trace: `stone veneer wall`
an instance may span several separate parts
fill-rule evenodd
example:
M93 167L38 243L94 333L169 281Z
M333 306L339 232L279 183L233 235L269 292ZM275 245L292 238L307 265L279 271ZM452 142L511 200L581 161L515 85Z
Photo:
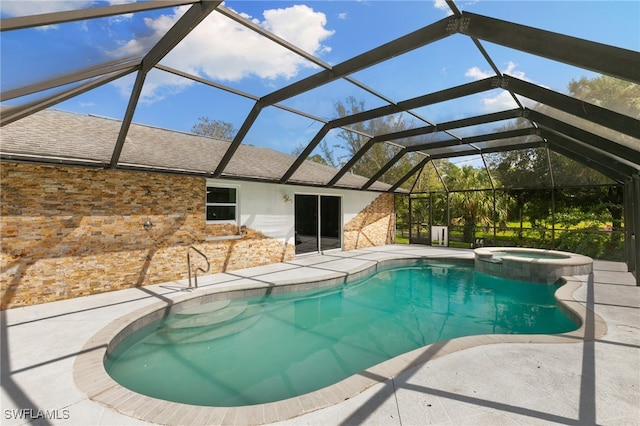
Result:
M394 194L384 193L379 196L354 218L347 223L344 228L343 250L349 250L383 245L393 243L395 239L395 215Z
M295 247L280 240L267 237L258 230L244 229L242 238L212 241L206 238L237 234L236 226L206 224L204 204L205 179L172 175L22 164L2 163L0 167L1 191L0 218L2 251L0 259L1 309L30 305L126 288L187 278L186 251L191 244L206 253L211 262L211 273L256 266L293 259L295 254ZM142 226L148 219L154 224L148 232Z
M204 198L205 178L148 173L8 163L0 163L0 243L0 309L31 305L115 290L187 278L186 251L192 244L207 254L211 262L211 273L264 265L294 259L296 247L279 239L266 236L257 229L243 228L240 238L210 240L217 237L238 236L237 226L207 224L205 220ZM348 250L392 243L394 234L394 198L392 194L382 194L344 226L343 250ZM145 230L142 225L148 220L154 224L150 230ZM293 208L291 204L290 222L287 228L293 223Z

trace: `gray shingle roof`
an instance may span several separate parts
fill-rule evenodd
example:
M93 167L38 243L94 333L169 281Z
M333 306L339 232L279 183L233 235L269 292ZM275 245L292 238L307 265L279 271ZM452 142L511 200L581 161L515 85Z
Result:
M108 166L121 124L119 120L54 110L45 110L2 127L0 134L0 150L5 157L28 158L26 157L91 161ZM184 173L209 174L215 169L231 143L202 136L137 124L131 124L118 165L135 168L153 168ZM241 145L224 171L223 176L244 179L253 179L277 181L294 161L295 157L266 148ZM289 181L298 184L323 185L330 181L338 170L315 162L305 161ZM368 178L348 173L339 182L342 187L359 188L367 182ZM391 186L377 181L370 189L385 191Z

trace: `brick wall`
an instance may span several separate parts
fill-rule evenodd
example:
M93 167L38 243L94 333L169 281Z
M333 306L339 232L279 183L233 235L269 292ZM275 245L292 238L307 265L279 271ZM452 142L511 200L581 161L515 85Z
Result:
M1 309L37 304L131 287L153 284L187 278L186 251L191 244L207 254L211 263L211 273L264 265L294 259L296 246L284 242L285 238L269 238L258 229L244 228L240 238L210 241L214 238L238 234L238 227L231 225L212 225L205 222L204 193L206 184L204 178L148 173L7 163L0 163L0 239L2 246L0 261L0 283ZM393 242L393 194L382 194L344 227L344 250L380 245ZM293 205L289 205L291 217L286 222L287 230L293 222ZM143 225L148 220L154 225L146 231Z
M125 288L187 278L186 250L192 244L206 253L211 262L211 273L256 266L293 259L295 250L294 246L264 235L257 230L245 229L242 238L207 242L207 238L238 233L236 226L206 224L204 214L204 178L104 170L2 163L0 167L1 191L0 218L2 250L0 259L1 309L36 304ZM148 232L142 226L147 219L154 224Z

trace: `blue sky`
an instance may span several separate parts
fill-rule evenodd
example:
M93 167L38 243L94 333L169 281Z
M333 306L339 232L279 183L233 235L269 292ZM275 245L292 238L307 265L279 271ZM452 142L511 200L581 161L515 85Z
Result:
M297 45L326 63L333 65L443 18L450 13L443 1L238 1L227 1L224 5ZM77 69L127 57L139 57L185 10L177 8L34 29L1 33L2 60L1 65L3 91ZM214 11L209 18L195 30L161 63L258 96L262 96L321 70L305 60L259 37ZM471 1L455 2L462 10L629 49L640 51L640 1ZM357 73L353 77L395 101L399 101L492 75L490 67L467 36L453 35L442 40ZM134 122L188 132L201 115L230 122L239 129L254 101L182 79L161 71L154 71L148 75ZM564 93L570 79L596 76L590 72L484 42L485 48L503 72ZM275 108L267 108L260 116L244 142L289 153L301 144L306 145L322 124ZM335 103L352 96L365 102L369 109L385 102L344 81L340 80L284 102L286 106L302 110L324 119L335 118ZM61 103L54 108L85 114L93 114L122 119L134 77L128 77ZM516 107L506 92L499 90L421 109L420 115L432 122L448 121L483 112L489 112ZM85 0L36 2L21 0L3 0L1 4L2 17L107 4ZM27 102L30 98L17 100L7 105Z

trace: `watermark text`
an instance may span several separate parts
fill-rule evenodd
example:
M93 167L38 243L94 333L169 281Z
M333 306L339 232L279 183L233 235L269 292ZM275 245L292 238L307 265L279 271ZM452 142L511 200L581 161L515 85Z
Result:
M5 420L34 420L38 419L55 420L65 420L70 419L70 411L67 409L56 409L50 410L46 409L26 408L20 409L5 409L3 413Z

